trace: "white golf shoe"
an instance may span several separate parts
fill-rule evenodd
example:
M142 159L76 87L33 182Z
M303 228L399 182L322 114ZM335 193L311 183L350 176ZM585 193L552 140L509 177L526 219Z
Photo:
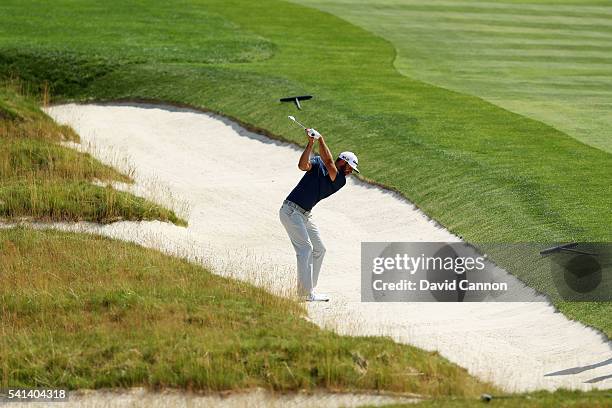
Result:
M307 296L306 301L311 302L316 302L321 301L326 302L330 300L329 296L319 293L312 292Z

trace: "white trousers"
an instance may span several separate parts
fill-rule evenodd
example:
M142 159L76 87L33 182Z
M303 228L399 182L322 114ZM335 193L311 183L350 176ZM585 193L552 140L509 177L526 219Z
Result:
M310 212L303 213L299 210L287 204L283 204L279 211L280 220L287 232L296 253L297 263L298 291L300 295L308 295L317 284L317 282L326 249L320 237L318 227L312 222Z

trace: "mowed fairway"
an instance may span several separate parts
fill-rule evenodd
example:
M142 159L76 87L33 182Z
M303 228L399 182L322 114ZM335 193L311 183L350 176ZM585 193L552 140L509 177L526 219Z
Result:
M612 153L612 11L612 3L597 1L543 1L529 2L508 0L491 2L472 1L368 0L297 0L296 2L330 12L375 33L392 42L398 53L394 65L402 74L433 84L477 96L511 111L545 122L590 145Z
M176 1L163 6L153 0L127 4L112 0L96 6L84 1L3 1L0 5L0 77L16 74L35 83L49 82L55 100L87 100L146 99L187 104L218 112L272 136L303 144L304 135L288 122L287 115L297 114L294 106L278 103L278 97L309 92L316 96L299 115L304 122L315 126L324 134L333 153L351 149L358 154L363 177L399 191L431 217L469 242L523 242L612 241L612 154L590 147L548 125L502 109L479 98L434 86L398 73L393 64L396 52L391 43L333 15L291 3L279 1ZM555 303L567 315L612 334L612 303L567 303L555 297ZM519 267L539 254L489 254L504 267L539 290L553 296L556 288L543 270ZM217 37L224 46L216 46Z

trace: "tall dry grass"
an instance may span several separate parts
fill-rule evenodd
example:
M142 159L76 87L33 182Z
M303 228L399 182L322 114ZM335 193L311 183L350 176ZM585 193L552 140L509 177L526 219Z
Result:
M135 245L91 235L15 228L0 230L0 268L3 272L3 283L0 287L0 375L2 386L92 388L143 386L155 388L171 387L213 391L260 387L280 391L324 388L335 391L361 390L420 394L428 396L474 396L495 390L435 353L430 353L380 337L345 337L317 327L305 319L305 310L295 302L269 293L246 282L214 275L198 265Z
M118 220L147 220L156 219L186 225L186 221L177 216L175 212L144 198L114 188L113 183L133 184L133 171L124 174L100 162L88 153L69 148L66 143L78 143L81 139L72 128L56 123L39 109L35 98L24 94L24 85L14 81L0 87L0 118L0 218L11 220L24 218L49 221L81 221L111 222ZM42 103L49 103L48 88L43 87L43 92L40 98Z

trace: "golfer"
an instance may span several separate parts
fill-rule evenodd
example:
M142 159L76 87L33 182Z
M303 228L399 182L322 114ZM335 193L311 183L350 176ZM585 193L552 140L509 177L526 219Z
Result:
M329 296L314 292L326 250L317 227L311 219L311 209L321 200L340 190L346 183L346 177L354 171L359 172L357 168L358 160L355 154L351 152L342 152L335 161L322 136L315 129L306 129L308 143L299 160L298 168L306 173L284 201L279 213L280 219L289 236L295 250L297 259L298 293L308 301L329 301ZM311 156L315 139L318 139L320 156Z

